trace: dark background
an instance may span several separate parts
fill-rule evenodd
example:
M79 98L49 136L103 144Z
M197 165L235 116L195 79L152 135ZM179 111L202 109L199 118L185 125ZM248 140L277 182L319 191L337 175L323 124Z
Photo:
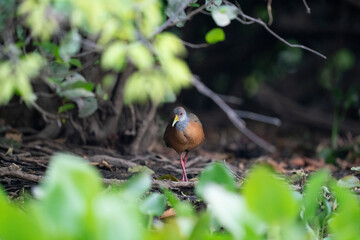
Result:
M345 96L351 88L357 98L359 91L359 66L358 62L360 37L360 24L359 19L360 3L350 1L318 1L308 2L312 14L307 14L302 1L272 1L273 21L271 29L290 42L304 45L326 55L326 60L314 54L304 50L290 48L270 34L261 26L255 23L251 25L243 25L239 22L234 21L224 29L226 36L225 41L206 48L193 49L189 48L187 60L193 73L199 76L204 83L213 90L222 94L236 96L242 98L243 104L239 106L231 105L235 108L264 114L281 118L283 125L278 128L248 121L249 127L257 133L270 140L277 140L272 135L289 136L293 135L304 139L313 140L315 145L323 138L330 137L336 102L335 92L340 92L343 96L340 101L345 101ZM214 102L198 93L193 87L182 91L176 104L167 104L161 110L162 112L171 111L172 107L179 103L200 114L203 121L208 122L207 127L224 129L232 125ZM180 35L184 41L192 43L203 43L206 32L216 26L211 17L201 14L196 16L181 29L171 29ZM354 137L360 133L359 114L359 100L355 99L353 105L345 112L346 119L341 129L341 136L351 133ZM240 3L245 14L261 18L264 22L268 22L267 1L246 1ZM348 51L353 59L353 65L349 70L341 72L340 77L336 81L337 67L331 62L336 62L337 53L342 50ZM325 68L330 69L330 81L335 81L333 89L327 89L322 82L321 75ZM299 109L287 106L286 102L294 102ZM268 95L264 89L270 89L272 94ZM253 76L253 81L246 80ZM316 146L310 152L314 153Z

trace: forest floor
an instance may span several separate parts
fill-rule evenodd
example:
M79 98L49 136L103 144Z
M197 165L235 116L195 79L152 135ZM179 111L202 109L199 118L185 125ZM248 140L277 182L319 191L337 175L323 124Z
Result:
M354 166L360 166L360 157L352 162L342 159L337 159L335 164L327 164L324 159L316 157L315 149L323 144L321 138L304 137L306 134L292 136L287 134L284 138L278 131L271 128L265 128L257 126L257 132L277 147L277 151L270 154L263 151L250 142L234 129L230 128L226 130L220 131L215 128L205 128L206 138L202 146L190 153L186 168L190 183L178 181L182 174L178 155L172 150L165 147L160 136L151 147L148 153L140 156L126 156L122 155L114 149L99 146L73 145L67 144L65 139L48 140L34 139L30 141L22 141L20 133L13 132L5 134L0 143L0 183L11 198L17 198L27 192L31 192L31 188L39 182L44 175L52 155L58 152L66 152L74 154L89 160L90 163L98 168L102 175L105 183L120 182L143 170L151 172L153 177L153 183L165 185L173 190L181 198L196 202L196 198L193 189L194 183L201 172L209 163L217 161L223 162L229 167L240 184L253 164L265 164L270 166L287 178L296 190L302 191L309 173L325 167L329 169L334 177L338 179L355 173L349 169ZM319 145L314 145L316 141Z

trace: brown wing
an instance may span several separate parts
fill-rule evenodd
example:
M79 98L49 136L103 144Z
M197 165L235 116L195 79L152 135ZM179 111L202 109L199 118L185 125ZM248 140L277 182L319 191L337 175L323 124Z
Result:
M201 122L199 120L196 116L197 115L193 115L190 119L190 121L184 133L187 140L186 148L184 149L189 150L194 149L200 145L204 139L204 134Z
M190 121L193 121L200 124L202 127L202 125L199 119L196 115L192 113L189 113L187 114L190 119Z

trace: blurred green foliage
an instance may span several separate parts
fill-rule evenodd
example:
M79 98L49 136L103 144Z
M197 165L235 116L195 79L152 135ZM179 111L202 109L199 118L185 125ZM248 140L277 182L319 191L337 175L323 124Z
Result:
M104 1L90 0L25 0L18 3L11 1L1 0L0 4L2 13L0 19L0 30L4 30L8 18L15 22L16 35L10 44L1 46L0 73L0 104L7 104L14 94L21 96L28 104L36 100L30 83L31 79L39 77L46 80L51 87L56 89L57 94L65 100L65 104L58 109L60 114L73 108L69 101L75 103L79 110L79 117L85 117L91 115L97 108L97 97L107 98L103 90L114 85L108 81L116 79L116 74L130 64L135 66L135 70L128 79L125 89L125 103L146 101L150 99L156 103L167 101L173 101L176 94L184 87L190 85L191 73L186 63L182 58L186 55L186 50L177 35L165 32L154 34L165 20L164 7L161 1L151 0L132 1L122 0L108 0ZM87 89L82 86L72 85L65 91L62 86L67 82L68 76L79 71L83 68L84 58L77 57L84 55L88 50L101 54L101 67L105 70L110 70L103 80L104 85L96 88L96 92L92 89ZM80 81L88 82L87 78Z
M13 203L8 200L4 192L0 190L0 239L11 239L160 239L322 239L326 235L328 239L360 239L360 208L359 199L347 189L343 188L332 179L327 171L321 171L312 175L306 184L304 194L293 191L281 176L264 166L257 166L251 170L240 193L235 187L235 180L227 167L219 163L208 166L202 174L196 187L196 192L200 193L207 206L206 210L196 213L189 202L179 200L170 190L163 188L161 193L148 193L151 186L151 179L148 173L138 174L120 186L105 187L102 183L98 171L81 158L65 154L58 154L53 157L45 177L41 184L34 189L35 199L30 199L24 203ZM167 205L175 210L176 216L162 223L151 224L154 217L162 215ZM220 180L225 175L226 181Z
M321 71L319 79L321 86L328 91L332 93L333 100L334 104L334 115L331 139L331 146L332 150L336 150L338 146L337 144L337 140L339 133L339 129L342 123L345 118L347 112L352 106L360 110L360 98L359 94L360 88L360 84L356 81L350 81L350 84L344 83L346 74L352 69L354 68L356 62L356 58L353 52L349 49L343 48L335 52L333 56L330 57L326 64ZM325 159L329 161L329 157Z
M281 46L271 50L265 55L262 55L262 57L256 61L256 65L250 73L244 80L244 88L248 96L254 96L258 91L261 83L266 82L273 82L283 78L287 74L296 72L301 63L303 59L303 53L301 49L297 48L293 48L286 46L282 46L278 45ZM287 40L292 43L295 44L298 43L294 40ZM274 57L268 57L276 54L275 63L274 61Z

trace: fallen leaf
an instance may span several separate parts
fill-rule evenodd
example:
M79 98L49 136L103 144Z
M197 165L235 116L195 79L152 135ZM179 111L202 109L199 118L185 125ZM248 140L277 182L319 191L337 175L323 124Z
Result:
M18 142L22 142L22 133L14 133L8 132L5 134L5 138L11 140Z
M164 212L160 217L160 219L171 217L176 216L176 212L175 212L174 208L170 208L165 211Z
M342 160L338 158L337 157L336 162L341 169L343 170L351 168L353 165L354 164L350 162L345 160Z
M60 138L53 140L57 143L61 144L65 144L66 142L66 138Z
M305 166L305 162L304 158L298 157L294 157L296 158L291 159L289 162L290 165L294 167L301 167Z
M286 163L282 161L278 162L270 158L269 157L266 161L266 163L270 164L275 170L277 172L281 173L285 173L288 171L284 168L288 165Z
M325 160L323 159L316 159L304 158L304 159L306 163L307 164L311 166L315 169L319 168L323 168L325 165Z
M5 155L8 156L12 156L13 154L13 147L9 147Z
M167 175L163 175L157 178L156 180L164 180L175 181L179 181L176 177L170 174L165 174Z
M148 172L150 174L154 174L154 171L146 166L138 165L134 167L129 167L128 170L129 173L146 172Z
M112 167L109 163L104 160L101 162L102 165L107 168L111 171L112 171Z
M245 169L245 166L243 162L240 162L238 165L239 170L242 171Z

